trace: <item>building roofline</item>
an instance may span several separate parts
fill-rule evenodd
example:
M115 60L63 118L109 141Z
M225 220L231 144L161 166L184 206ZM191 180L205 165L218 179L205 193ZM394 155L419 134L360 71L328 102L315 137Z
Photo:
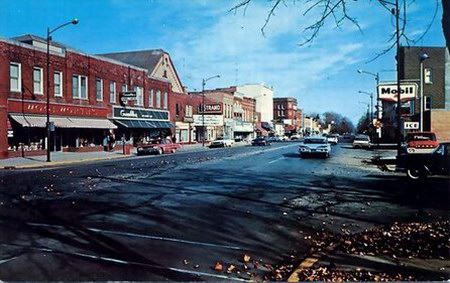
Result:
M101 61L106 62L124 67L129 67L136 71L144 71L147 75L147 77L156 80L164 82L169 82L169 80L167 79L151 76L146 69L136 66L129 64L124 63L124 62L101 56L97 55L93 55L85 52L68 47L62 44L59 44L55 47L59 47L64 51L61 53L50 50L50 55L54 55L65 58L67 53L68 52L88 57L96 59ZM4 42L5 43L10 44L32 50L44 53L45 55L46 50L29 44L18 41L14 39L4 38L0 38L0 42ZM33 38L39 39L43 39L39 37L31 34L26 34Z

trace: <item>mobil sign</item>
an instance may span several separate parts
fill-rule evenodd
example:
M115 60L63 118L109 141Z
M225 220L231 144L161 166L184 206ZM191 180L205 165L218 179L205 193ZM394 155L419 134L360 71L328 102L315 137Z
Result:
M379 99L385 101L398 102L398 94L397 83L384 83L378 85L378 91ZM402 82L400 85L400 97L402 101L414 99L417 95L417 91L418 87L416 83L408 83Z

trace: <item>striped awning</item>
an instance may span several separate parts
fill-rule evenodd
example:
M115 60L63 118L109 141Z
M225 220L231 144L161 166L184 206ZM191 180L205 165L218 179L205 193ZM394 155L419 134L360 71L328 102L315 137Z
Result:
M174 126L171 122L165 121L159 121L139 120L134 120L116 119L115 122L120 125L127 128L136 128L157 129L169 129L174 127Z
M55 127L60 128L69 128L92 129L115 129L118 127L110 121L106 119L77 118L73 117L66 117L50 116L50 121L54 123ZM46 128L46 117L44 116L27 115L17 114L10 114L11 118L18 123L23 127L29 127Z

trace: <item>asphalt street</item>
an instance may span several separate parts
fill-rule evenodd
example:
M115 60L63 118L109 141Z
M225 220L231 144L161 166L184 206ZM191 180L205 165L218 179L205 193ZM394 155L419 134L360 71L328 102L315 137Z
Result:
M0 234L0 279L4 281L134 280L159 281L170 280L199 281L263 279L269 270L293 258L302 258L306 256L312 240L321 231L336 233L353 233L372 227L400 222L423 220L448 219L450 203L448 179L432 178L425 183L408 181L404 176L384 173L363 161L377 153L372 151L356 150L341 145L333 146L331 159L300 158L297 153L298 143L276 143L268 147L241 147L181 152L171 155L138 157L56 168L0 171L0 219L2 223ZM221 272L214 270L216 262L223 264L225 270ZM244 254L250 256L252 264L243 263ZM239 272L225 272L233 264Z

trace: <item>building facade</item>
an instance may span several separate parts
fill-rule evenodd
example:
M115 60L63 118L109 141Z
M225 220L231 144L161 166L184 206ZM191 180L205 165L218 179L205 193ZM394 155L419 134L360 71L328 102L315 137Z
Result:
M403 83L413 83L417 84L417 95L411 100L402 103L402 115L403 121L409 121L420 122L420 112L423 111L423 131L435 131L439 140L450 140L450 126L448 122L450 120L449 95L446 91L447 85L450 80L450 75L445 67L448 62L448 50L444 47L402 47L400 51L400 78ZM385 117L391 120L388 124L396 124L392 120L396 118L395 111L395 106L388 103L383 103ZM424 104L422 110L420 97L422 85L423 87L423 98ZM406 134L409 130L403 128L403 134ZM421 77L421 61L423 66L423 72Z
M105 135L114 135L118 141L123 137L127 142L136 143L155 135L170 135L173 125L170 121L169 107L171 90L171 83L166 79L160 79L150 76L147 70L136 66L100 56L91 55L76 51L54 42L50 47L50 70L46 66L46 40L30 34L12 39L0 39L0 156L4 158L18 156L44 154L47 147L57 151L89 151L100 150ZM51 138L47 141L46 119L48 95L50 104ZM133 91L136 97L129 100L122 100L122 93ZM49 72L49 88L47 88L46 81L47 72Z
M273 98L273 111L274 123L278 124L283 125L284 129L284 133L289 136L297 133L301 131L302 122L301 119L302 116L297 104L297 99L290 97L283 98Z
M273 130L273 122L274 118L273 113L273 98L274 94L273 89L268 87L262 83L260 84L247 84L240 86L236 86L236 91L244 96L254 98L256 101L256 112L261 113L261 125L267 130Z

